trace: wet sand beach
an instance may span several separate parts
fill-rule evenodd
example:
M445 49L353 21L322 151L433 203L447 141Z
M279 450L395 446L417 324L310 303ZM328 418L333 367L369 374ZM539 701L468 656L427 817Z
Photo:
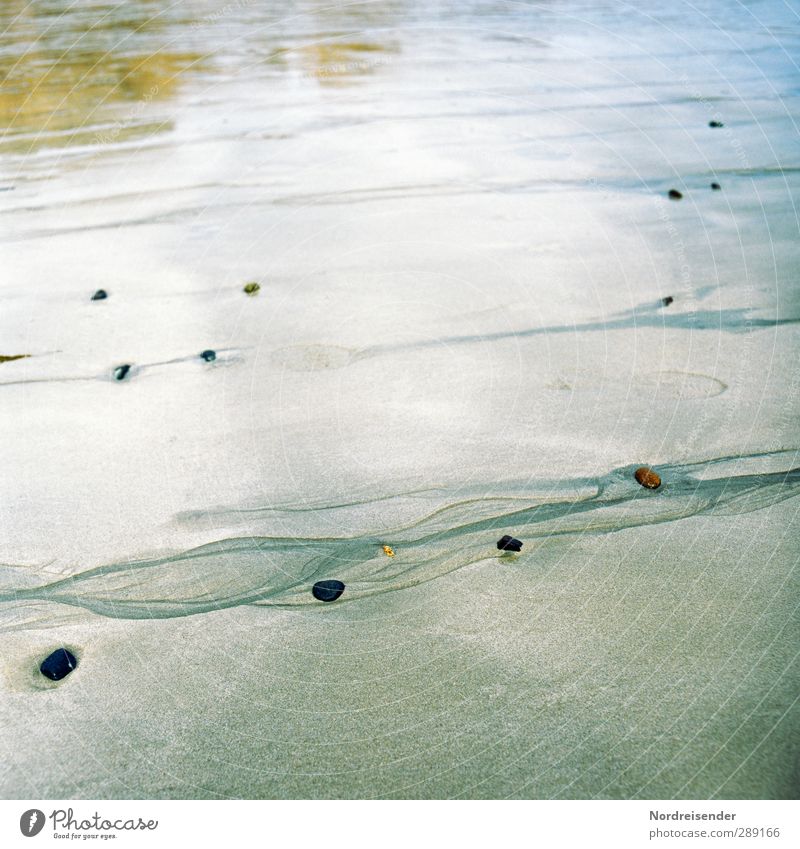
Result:
M800 21L786 4L465 3L103 2L10 2L0 10L0 296L0 637L0 794L5 798L797 798L798 790L800 443L797 69Z

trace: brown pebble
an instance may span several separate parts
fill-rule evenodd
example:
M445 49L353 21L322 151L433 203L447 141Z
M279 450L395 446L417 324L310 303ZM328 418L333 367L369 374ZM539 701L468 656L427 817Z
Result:
M675 200L680 200L683 196L681 192L675 189L670 189L668 193L668 198Z
M648 467L641 467L635 470L634 476L637 482L642 486L649 489L657 489L661 484L661 478L654 470Z
M243 287L243 291L249 295L254 295L260 291L260 284L254 281L250 281Z

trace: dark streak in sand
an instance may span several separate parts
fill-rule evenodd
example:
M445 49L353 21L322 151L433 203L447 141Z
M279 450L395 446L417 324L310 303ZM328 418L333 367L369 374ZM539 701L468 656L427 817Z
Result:
M215 361L215 365L227 365L239 360L238 354L231 349L216 351L207 350L198 355L187 356L137 365L125 364L115 367L110 372L104 372L98 375L45 377L40 377L9 381L0 381L0 387L7 386L36 384L41 383L81 382L101 381L106 382L110 379L116 382L130 379L134 374L138 375L147 370L164 366L195 362L199 359L209 362ZM226 358L220 359L218 355L222 353L229 353ZM18 359L22 357L17 356L5 358L11 360ZM31 355L22 355L28 357Z
M751 311L744 308L711 309L664 313L665 298L654 302L648 302L605 319L575 324L553 325L477 334L460 335L386 345L375 345L360 349L320 345L293 346L274 350L271 359L276 366L295 371L313 371L342 368L361 360L399 351L422 350L433 347L479 344L551 334L590 332L653 328L697 331L704 330L716 330L729 333L744 333L754 329L771 328L800 323L800 317L760 318L751 316ZM0 386L71 381L107 380L107 375L98 375L37 378L0 382ZM135 370L139 373L151 368L195 361L198 357L194 355L138 365ZM232 363L236 356L221 360L218 355L227 352L218 350L215 355L218 364Z
M742 333L755 329L776 327L800 323L800 318L763 318L751 317L751 311L744 308L711 309L664 313L665 300L660 299L654 303L647 303L605 319L572 324L556 325L452 336L386 345L375 345L357 350L334 346L313 345L279 349L273 353L273 360L278 365L297 371L309 371L347 366L354 362L380 355L402 351L421 350L434 347L479 344L544 335L653 328L696 331L713 330L730 333Z
M549 537L572 534L603 534L640 526L654 525L700 515L732 515L756 511L800 494L800 468L792 466L784 471L732 475L723 468L718 477L709 477L719 465L767 460L796 463L797 450L742 457L724 457L692 464L659 464L659 471L666 485L658 490L643 490L633 478L633 465L619 468L596 480L581 478L563 481L556 496L539 502L540 492L526 501L524 495L460 498L396 529L344 538L252 536L224 539L169 556L104 565L41 586L21 585L19 567L0 568L0 603L15 607L34 603L34 613L46 625L47 611L35 609L36 603L44 601L80 607L103 616L122 619L143 619L183 617L244 605L292 606L315 603L309 590L316 581L334 576L348 585L345 601L415 586L473 563L496 557L496 529L512 527L527 540L546 545ZM387 542L396 547L396 556L387 559L382 547ZM584 488L591 483L595 487L588 495Z

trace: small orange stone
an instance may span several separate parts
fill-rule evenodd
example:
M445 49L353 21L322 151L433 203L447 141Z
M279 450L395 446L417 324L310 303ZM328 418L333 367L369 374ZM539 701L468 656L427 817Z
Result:
M637 482L642 486L649 489L657 489L661 484L661 478L654 470L648 467L641 467L635 470L634 476Z
M394 557L395 553L393 549L389 546L385 545L382 547L385 554L389 557Z

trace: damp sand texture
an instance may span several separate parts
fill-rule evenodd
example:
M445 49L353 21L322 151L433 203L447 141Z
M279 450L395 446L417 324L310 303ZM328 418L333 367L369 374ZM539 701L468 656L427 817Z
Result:
M11 76L0 102L0 291L0 427L0 633L0 795L7 798L797 798L798 790L800 414L797 196L800 176L792 12L779 3L619 7L409 4L230 4L193 3L50 4L47 11L12 1L0 10ZM659 475L657 489L636 482L642 466Z

